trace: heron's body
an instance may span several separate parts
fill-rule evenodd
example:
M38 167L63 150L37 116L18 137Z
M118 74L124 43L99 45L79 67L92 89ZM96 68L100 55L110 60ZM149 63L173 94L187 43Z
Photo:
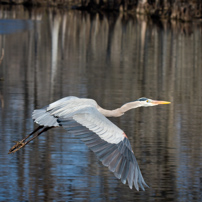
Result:
M71 96L70 97L66 97L55 102L42 109L34 110L32 117L36 123L40 125L49 127L54 126L62 126L67 125L66 129L70 131L71 128L77 129L81 125L82 125L97 133L101 138L106 140L110 143L116 143L120 142L123 138L123 131L110 121L98 111L102 111L102 108L98 106L97 102L91 99L79 98ZM105 110L109 113L111 110Z
M93 99L78 98L73 96L69 96L52 103L41 109L34 110L32 117L36 123L40 125L39 128L34 131L29 135L11 148L9 153L13 153L23 147L42 133L52 128L61 126L78 137L96 154L100 161L112 171L117 178L121 180L124 184L128 181L129 188L133 188L133 184L138 191L140 186L144 191L144 186L147 186L143 178L129 141L127 137L123 131L109 120L105 117L118 117L122 115L128 110L142 106L152 106L160 104L169 104L169 102L161 101L155 101L145 98L141 98L133 102L127 103L115 110L108 110L101 108ZM24 141L40 129L43 130L40 132L27 142Z

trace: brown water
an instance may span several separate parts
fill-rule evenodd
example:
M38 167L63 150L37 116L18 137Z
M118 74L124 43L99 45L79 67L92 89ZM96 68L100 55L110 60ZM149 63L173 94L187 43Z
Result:
M0 201L168 201L202 201L202 90L202 28L201 23L184 24L173 22L156 22L140 17L135 18L124 15L92 15L75 11L47 10L43 9L29 10L18 7L0 7L0 48L4 48L5 54L0 70ZM59 128L46 133L20 151L12 155L7 154L14 141L20 140L36 127L31 118L31 114L34 109L42 107L55 100L70 95L93 98L103 107L109 109L117 108L126 102L132 101L144 96L151 98L172 101L171 105L135 109L126 113L123 117L110 119L126 132L129 138L143 175L150 188L139 192L124 185L98 161L93 153L78 139Z

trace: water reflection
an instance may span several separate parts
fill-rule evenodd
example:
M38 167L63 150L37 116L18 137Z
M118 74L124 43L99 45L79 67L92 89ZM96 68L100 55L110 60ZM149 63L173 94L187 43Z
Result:
M109 201L198 201L202 200L202 149L201 124L202 96L201 92L202 60L202 30L200 24L182 24L174 22L154 22L141 16L136 18L130 16L114 14L110 15L92 14L73 11L47 10L29 10L18 8L0 7L0 15L3 20L23 19L23 22L33 24L30 28L17 31L20 27L16 22L16 31L9 34L0 34L0 51L3 46L6 53L0 67L0 93L1 97L0 118L0 163L0 200L19 201L53 201ZM139 109L126 113L123 117L112 120L127 133L146 182L152 187L145 192L137 192L122 184L97 161L93 153L79 140L60 129L56 129L44 135L21 151L11 156L7 155L9 148L13 145L12 141L21 139L34 128L31 116L33 109L41 107L55 100L68 95L93 98L102 106L110 109L118 107L124 103L144 96L172 101L173 105Z
M32 29L32 21L28 20L22 20L14 19L16 20L6 19L2 19L4 20L0 20L0 34L8 34L15 33L21 31L25 31L31 29Z

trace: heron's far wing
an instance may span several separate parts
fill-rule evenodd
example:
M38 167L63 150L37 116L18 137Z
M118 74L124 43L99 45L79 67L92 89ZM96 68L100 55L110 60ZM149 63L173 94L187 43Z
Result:
M54 102L48 105L50 106L47 107L47 111L49 111L59 106L59 107L63 106L69 102L70 101L74 100L78 100L80 98L73 96L67 96L69 97L65 97Z
M102 163L109 168L109 170L113 172L115 176L119 179L125 184L127 179L130 188L132 189L133 184L138 191L140 186L144 191L144 186L147 186L143 178L137 162L128 139L124 132L110 121L98 111L94 108L89 108L89 110L75 114L71 119L66 117L62 117L58 118L59 124L69 131L73 133L83 141L97 156Z
M44 108L34 110L32 114L32 117L37 124L45 126L59 126L58 121L57 123L57 118L51 114L52 112L62 108L68 105L68 103L70 103L75 100L76 100L80 99L74 96L69 96L58 100L52 103L47 106L43 107Z

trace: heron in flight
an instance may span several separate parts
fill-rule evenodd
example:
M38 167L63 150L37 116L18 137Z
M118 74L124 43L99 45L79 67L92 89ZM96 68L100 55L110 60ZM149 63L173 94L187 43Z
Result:
M125 133L108 119L105 117L119 117L129 110L135 108L142 107L155 106L161 104L170 104L170 102L164 101L159 101L146 98L140 98L136 100L125 104L119 108L112 110L103 109L93 99L78 98L73 96L69 96L56 101L41 109L34 110L32 116L34 120L39 126L25 138L18 142L9 150L9 154L17 151L44 132L53 128L62 126L63 128L72 133L79 138L93 151L104 166L107 166L110 171L125 184L127 180L130 189L134 186L139 192L139 186L143 190L148 186L145 182L142 175L130 143ZM35 135L31 139L31 135Z

